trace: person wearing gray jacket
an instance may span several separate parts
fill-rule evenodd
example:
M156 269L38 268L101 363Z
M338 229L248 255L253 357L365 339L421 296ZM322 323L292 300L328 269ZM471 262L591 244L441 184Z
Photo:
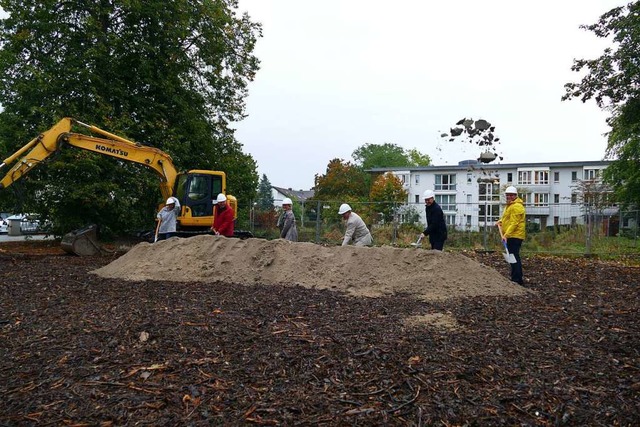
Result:
M282 207L283 211L278 220L277 224L280 229L280 238L295 242L298 240L298 235L296 223L295 216L292 210L292 200L289 198L284 198L282 203Z
M338 214L342 215L343 219L346 220L346 230L342 245L343 246L347 246L353 239L355 246L372 246L373 240L369 230L360 216L353 212L350 206L345 203L340 206Z

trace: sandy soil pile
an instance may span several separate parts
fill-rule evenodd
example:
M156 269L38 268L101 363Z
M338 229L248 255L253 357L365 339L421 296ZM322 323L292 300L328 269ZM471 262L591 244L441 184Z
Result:
M388 294L407 293L426 300L439 300L449 298L488 295L523 295L527 290L509 281L497 271L459 254L411 248L375 247L326 247L310 243L294 243L282 240L247 239L243 240L204 235L186 239L174 238L153 244L141 243L108 265L94 271L101 277L134 281L155 280L187 282L223 282L243 284L272 284L344 291L355 296L375 297Z

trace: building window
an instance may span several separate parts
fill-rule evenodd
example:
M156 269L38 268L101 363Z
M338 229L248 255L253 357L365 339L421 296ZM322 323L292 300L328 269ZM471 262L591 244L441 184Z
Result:
M531 184L532 182L532 171L519 171L518 174L518 184L520 185L524 185Z
M549 172L547 171L534 171L534 177L533 184L541 185L545 185L549 184Z
M507 181L508 183L512 183L513 181L513 173L507 173Z
M470 194L465 195L467 196L467 203L472 203L472 195Z
M522 170L518 172L518 184L523 185L531 185L529 184L538 185L549 185L549 170Z
M466 225L471 226L472 222L472 216L470 215L465 215L466 221Z
M470 184L472 183L472 173L467 173L467 183Z
M571 219L571 226L576 226L577 224L577 218L576 216L572 216Z
M554 181L555 183L559 183L560 179L560 173L558 172L554 172Z
M455 218L456 218L455 214L446 214L445 216L444 214L446 224L449 226L455 226Z
M554 203L557 204L560 202L560 195L558 194L554 194Z
M499 188L499 184L487 183L479 183L479 192L478 201L499 201L500 199Z
M416 204L420 203L420 195L415 195L415 202Z
M556 228L559 224L560 220L559 221L559 216L554 216L554 226L556 226Z
M599 180L600 174L600 170L598 169L585 169L584 172L584 180L596 181Z
M531 206L538 207L548 207L549 203L549 194L547 193L532 193L528 199L529 199L529 203L527 203Z
M577 204L577 195L578 194L575 193L571 194L571 204Z
M500 213L500 206L497 204L479 204L479 221L492 224L498 221Z
M613 198L613 193L609 192L588 192L583 195L583 203L591 205L610 206L615 205Z
M420 176L419 174L415 174L415 184L418 185L419 185L420 180Z
M435 174L435 191L451 191L456 190L456 174Z
M439 204L443 211L455 211L456 209L456 196L455 194L449 195L444 194L446 195L436 195L435 198L436 202Z
M571 174L571 180L572 182L576 182L578 180L577 176L577 172L576 171L572 171Z

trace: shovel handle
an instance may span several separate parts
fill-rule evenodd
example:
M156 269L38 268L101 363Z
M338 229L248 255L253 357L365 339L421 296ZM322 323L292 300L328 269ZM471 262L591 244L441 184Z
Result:
M501 238L504 242L505 238L502 228L501 224L497 224L500 234Z
M158 220L157 223L155 231L154 242L155 244L158 240L159 229L161 221L161 220Z

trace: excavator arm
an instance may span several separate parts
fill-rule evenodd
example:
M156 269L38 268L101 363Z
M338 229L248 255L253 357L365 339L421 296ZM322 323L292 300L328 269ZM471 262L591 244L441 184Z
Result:
M172 195L173 187L178 174L170 156L159 149L141 145L98 128L75 120L71 118L64 118L51 128L32 140L2 162L0 168L15 163L0 181L0 189L10 186L47 158L58 151L64 144L131 162L139 163L153 169L160 178L160 189L164 199ZM105 138L96 137L78 133L71 133L72 124L79 125Z
M6 166L11 167L0 180L0 189L8 187L50 156L66 145L112 157L125 161L138 163L152 169L160 178L160 190L164 200L171 196L177 197L181 204L181 212L178 218L178 227L185 233L197 233L208 232L213 221L213 205L219 192L225 194L237 216L237 198L226 193L226 173L217 171L194 169L179 174L170 156L159 149L139 144L95 127L70 118L64 118L55 125L32 140L3 161L0 165L0 170ZM82 133L70 132L73 126L86 128L92 136Z

